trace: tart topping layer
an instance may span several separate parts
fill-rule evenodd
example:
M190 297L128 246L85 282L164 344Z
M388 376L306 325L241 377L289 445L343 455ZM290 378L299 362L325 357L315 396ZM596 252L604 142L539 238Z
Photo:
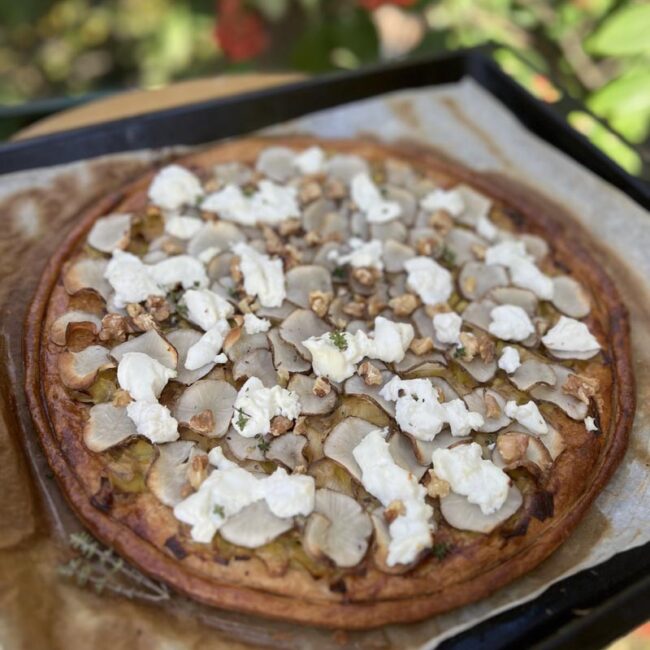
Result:
M50 342L59 348L59 378L74 399L90 404L83 442L105 464L115 490L138 491L117 477L116 467L137 445L152 450L142 471L144 484L179 521L180 533L205 546L223 540L233 546L257 550L278 538L298 539L311 561L351 568L369 558L380 571L402 571L457 535L488 534L517 519L529 494L541 489L566 445L561 423L576 420L590 435L599 435L596 409L601 345L585 320L590 311L590 296L575 278L562 274L543 238L520 231L510 212L468 186L442 187L420 170L397 160L376 161L315 147L302 150L269 146L250 164L230 162L196 173L175 163L160 170L149 186L147 208L134 214L113 213L95 221L83 250L63 271L70 308L51 325Z

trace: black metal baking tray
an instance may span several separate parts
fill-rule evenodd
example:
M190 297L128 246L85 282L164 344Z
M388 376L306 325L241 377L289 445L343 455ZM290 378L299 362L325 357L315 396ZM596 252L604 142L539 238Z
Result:
M0 174L74 161L110 153L181 144L194 145L238 135L316 111L393 91L456 82L467 76L471 77L503 104L531 131L623 191L643 206L650 207L650 188L642 181L628 174L569 126L563 118L550 107L540 102L501 71L490 55L490 48L482 47L437 57L407 61L346 73L327 75L281 87L248 93L229 98L217 99L7 144L0 148ZM607 562L555 584L536 599L491 618L441 644L443 650L513 650L523 648L546 650L600 648L650 617L650 544L619 554Z

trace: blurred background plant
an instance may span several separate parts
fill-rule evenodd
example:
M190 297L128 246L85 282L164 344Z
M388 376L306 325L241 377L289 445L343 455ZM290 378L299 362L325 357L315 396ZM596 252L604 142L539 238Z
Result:
M561 87L638 148L644 158L649 157L650 103L650 3L631 0L254 0L189 0L22 0L0 4L0 137L6 137L30 121L71 104L126 88L162 86L175 80L231 72L289 69L311 74L358 67L381 60L435 53L492 41L499 45L494 55L501 66L541 100L564 107L557 87ZM568 120L630 172L639 173L642 167L640 155L586 112L569 112Z

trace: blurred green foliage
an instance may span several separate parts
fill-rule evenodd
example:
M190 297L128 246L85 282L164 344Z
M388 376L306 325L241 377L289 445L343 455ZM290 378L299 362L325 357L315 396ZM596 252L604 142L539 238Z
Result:
M154 87L182 78L253 69L292 69L312 73L359 66L384 58L432 53L447 49L474 45L490 40L502 45L495 55L502 67L542 100L562 106L560 86L647 154L650 123L650 3L637 0L121 0L21 0L0 3L0 104L18 106L44 98L81 96L131 87ZM630 171L638 172L641 166L640 156L586 113L572 114L569 121Z

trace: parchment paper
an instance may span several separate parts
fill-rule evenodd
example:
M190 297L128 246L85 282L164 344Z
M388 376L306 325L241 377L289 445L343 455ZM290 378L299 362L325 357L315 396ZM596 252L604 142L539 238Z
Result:
M57 579L54 568L62 553L61 536L76 526L52 484L25 415L19 348L22 313L45 261L44 256L62 237L83 202L122 183L145 168L147 163L170 152L142 152L0 177L0 214L3 219L0 246L2 353L9 359L5 371L17 391L0 397L0 480L6 492L0 496L0 648L40 647L39 639L48 639L52 648L126 648L232 648L264 645L307 648L429 648L488 617L533 598L560 579L604 561L619 552L650 541L650 398L650 348L644 340L650 324L650 216L625 196L527 132L508 111L472 81L431 89L396 93L317 113L266 131L270 133L311 133L324 137L372 136L389 141L409 140L430 145L446 155L480 171L499 172L527 184L562 205L592 230L603 243L600 255L616 281L631 312L638 407L630 446L618 472L568 541L539 568L481 602L417 624L343 636L209 610L177 597L164 610L84 592ZM35 592L47 588L57 592L47 615L33 615ZM34 478L28 476L17 443L26 444L36 471ZM197 619L208 625L195 625Z

